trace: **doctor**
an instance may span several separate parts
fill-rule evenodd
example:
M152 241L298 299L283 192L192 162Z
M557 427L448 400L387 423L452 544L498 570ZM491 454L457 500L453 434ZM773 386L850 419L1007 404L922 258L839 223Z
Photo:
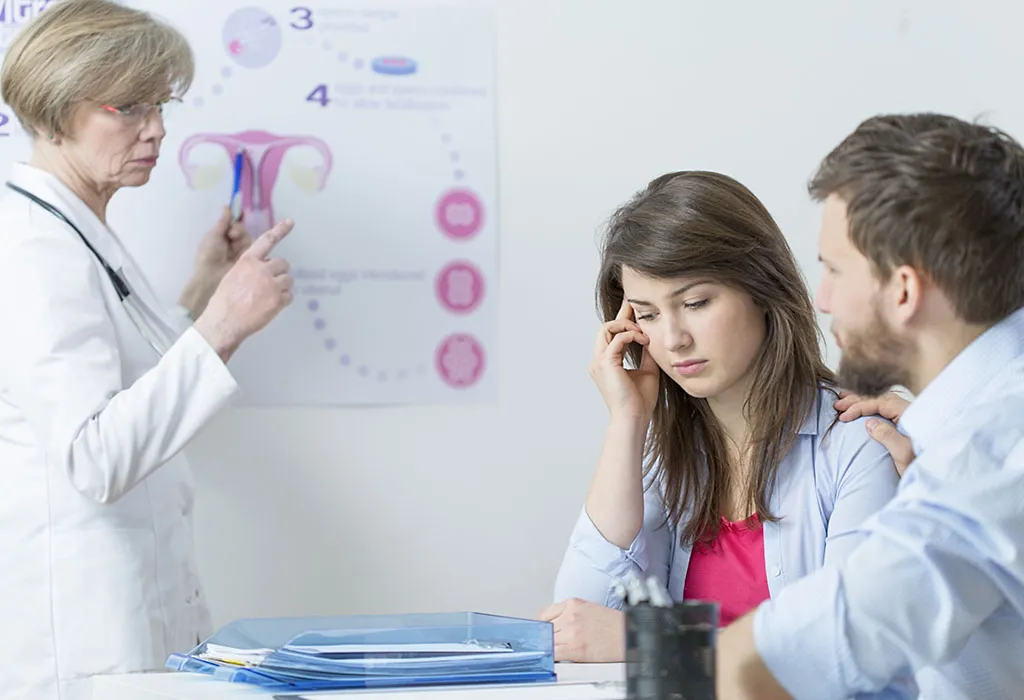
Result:
M238 389L225 364L241 342L271 321L292 299L287 263L268 254L292 227L291 222L281 222L248 246L247 234L225 216L201 242L196 274L183 295L181 312L166 312L128 252L106 222L107 205L118 189L148 183L165 135L162 111L190 86L194 70L191 50L182 35L146 14L105 0L64 0L29 24L10 46L0 76L2 97L33 137L31 160L14 166L0 203L0 595L0 698L71 700L90 696L91 675L160 669L170 652L189 650L209 629L210 622L196 569L192 533L193 481L181 450L229 401Z

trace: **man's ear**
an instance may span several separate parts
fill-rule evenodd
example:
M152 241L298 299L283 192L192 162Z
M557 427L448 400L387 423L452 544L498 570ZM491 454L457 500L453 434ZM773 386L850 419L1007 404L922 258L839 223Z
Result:
M896 320L901 325L907 325L917 316L921 313L924 303L925 281L919 271L908 265L903 265L894 269L886 286L885 295Z

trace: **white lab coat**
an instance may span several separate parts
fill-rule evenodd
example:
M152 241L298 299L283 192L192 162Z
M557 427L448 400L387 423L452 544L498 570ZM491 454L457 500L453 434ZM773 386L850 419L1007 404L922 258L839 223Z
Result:
M4 186L0 192L0 533L0 699L73 700L90 696L90 675L161 669L169 653L189 650L209 630L210 620L197 574L192 530L193 480L181 449L237 393L238 387L221 359L181 314L162 310L157 298L116 236L59 179L25 164L14 165L11 182L52 203L74 222L115 270L121 269L135 296L147 309L147 330L164 339L166 351L161 359L127 314L102 266L72 229L44 209Z

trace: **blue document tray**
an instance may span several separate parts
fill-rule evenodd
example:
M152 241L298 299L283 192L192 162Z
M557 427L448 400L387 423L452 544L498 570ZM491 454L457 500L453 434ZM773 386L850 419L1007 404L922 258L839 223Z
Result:
M170 669L205 674L219 680L251 684L277 691L305 691L437 685L554 682L553 628L550 623L471 612L388 615L358 615L325 617L244 619L231 622L186 654L171 654L165 665Z

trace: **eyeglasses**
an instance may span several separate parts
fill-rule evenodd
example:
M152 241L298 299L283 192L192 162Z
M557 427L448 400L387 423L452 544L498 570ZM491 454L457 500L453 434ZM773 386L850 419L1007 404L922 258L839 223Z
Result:
M165 120L169 112L173 113L174 108L181 104L182 100L176 96L154 104L146 103L139 103L117 106L101 104L101 108L120 117L128 124L137 125L142 123L155 111Z

